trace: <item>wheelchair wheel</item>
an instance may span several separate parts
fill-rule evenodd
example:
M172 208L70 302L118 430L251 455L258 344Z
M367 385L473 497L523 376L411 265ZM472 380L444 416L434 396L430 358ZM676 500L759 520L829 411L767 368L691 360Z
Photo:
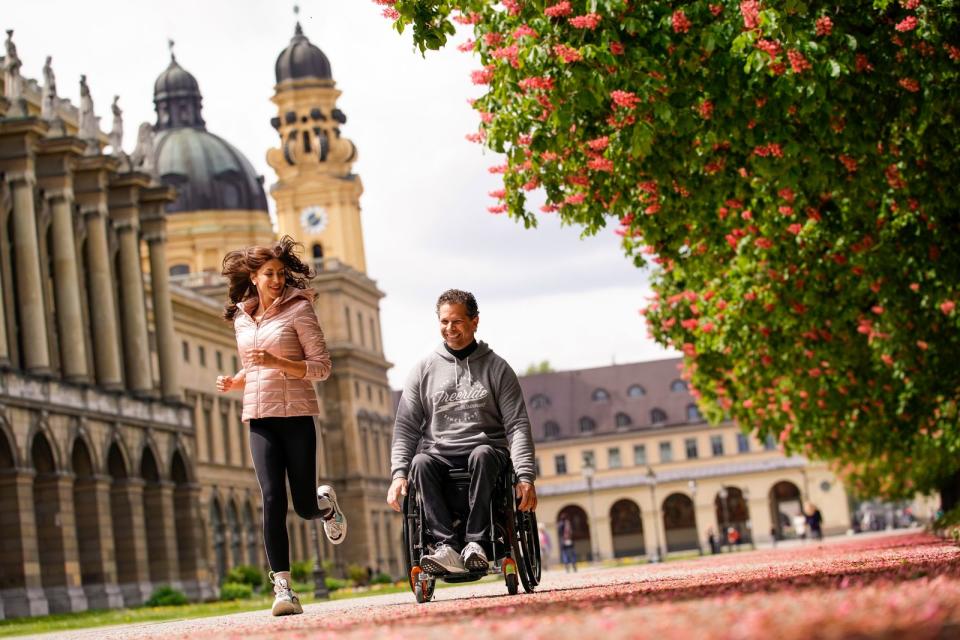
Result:
M417 603L421 604L431 601L434 595L436 581L433 579L428 579L421 577L424 575L420 567L416 566L411 570L410 577L410 581Z
M503 571L508 594L513 595L517 595L519 591L518 572L518 568L516 562L510 558L506 558L503 563Z
M510 542L512 558L515 563L517 574L525 592L531 593L538 584L537 574L533 564L534 551L530 544L529 537L526 532L530 525L530 520L527 513L507 509L506 514L507 536Z
M539 534L536 516L535 512L521 512L520 517L521 523L518 527L521 533L521 546L524 547L524 555L529 561L526 565L530 572L529 576L534 586L539 585L542 575L542 567L541 550L539 542Z

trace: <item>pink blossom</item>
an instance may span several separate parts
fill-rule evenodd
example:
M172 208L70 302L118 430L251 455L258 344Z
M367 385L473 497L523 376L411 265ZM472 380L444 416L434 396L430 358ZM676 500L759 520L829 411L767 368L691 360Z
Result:
M563 1L551 6L545 8L544 13L549 17L561 17L566 16L572 13L571 3L567 0L563 0Z
M802 230L802 225L798 223L793 223L786 228L791 233L795 235L799 235Z
M526 24L524 24L519 27L513 32L513 38L518 40L523 37L537 38L538 36L537 32Z
M753 153L760 157L766 157L770 156L778 158L784 157L780 143L769 143L765 145L760 145L754 148Z
M583 57L577 49L565 44L558 44L553 47L554 52L563 62L568 63L579 61Z
M585 199L585 194L578 192L569 195L565 197L564 202L567 204L571 204L575 205L583 203Z
M708 7L710 11L713 16L718 16L723 10L723 4L709 4Z
M458 51L463 52L469 52L473 50L476 42L472 39L468 39L463 43L457 46Z
M501 165L492 166L488 168L488 172L492 174L505 174L508 169L508 165L505 164Z
M489 196L496 199L501 199L501 200L505 198L506 193L504 189L499 189L488 192Z
M476 143L481 143L486 137L486 133L483 131L473 133L467 134L466 133L465 137L468 141Z
M844 165L848 172L854 172L858 169L858 164L857 160L849 156L842 154L840 154L839 158L840 162Z
M910 92L914 93L919 91L920 87L919 83L916 79L907 77L900 79L898 83L901 87Z
M778 208L779 213L787 217L792 217L794 214L794 208L788 205L783 205Z
M914 10L918 8L921 4L921 0L900 0L901 6L909 10Z
M497 214L501 214L507 211L506 205L501 204L487 207L487 209L490 213Z
M778 41L761 38L756 43L756 48L765 52L770 56L771 60L775 59L781 51L782 47Z
M500 0L506 9L507 8L510 15L514 16L519 14L522 8L521 3L517 0Z
M544 76L542 77L530 77L523 79L518 82L518 86L522 89L526 91L538 89L548 91L552 90L554 87L553 79L549 77Z
M714 107L713 102L705 98L698 107L698 112L701 117L706 120L711 119Z
M610 160L601 156L598 156L591 159L588 163L589 168L596 171L612 172L614 167L612 160Z
M692 25L691 23L682 10L677 10L672 14L671 18L673 31L676 33L687 33Z
M816 20L815 27L816 35L821 37L830 35L832 31L833 25L832 20L827 16L823 16Z
M506 60L515 68L519 68L519 48L517 44L512 44L512 45L495 49L489 54L495 59L501 59Z
M753 29L759 26L759 2L755 0L745 0L740 3L740 9L743 17L745 29Z
M944 48L948 53L951 60L955 62L960 61L960 48L953 45L948 44L944 44Z
M611 42L609 46L610 50L613 55L621 55L625 52L625 48L623 44L619 42Z
M454 16L453 20L459 24L464 25L474 25L479 23L482 17L477 13L467 13Z
M472 71L471 75L472 84L481 85L489 84L493 77L493 65L487 65L484 69Z
M916 16L908 16L900 22L895 26L896 31L901 32L906 32L914 30L918 25L918 21Z
M590 13L569 18L568 21L573 27L591 30L595 29L599 24L601 20L601 16L597 13Z
M634 108L639 103L639 99L634 93L621 90L615 90L611 92L611 98L616 105L622 107L630 109Z
M373 0L375 4L389 6L393 6L396 2L396 0Z
M490 32L483 35L483 40L486 46L493 47L499 45L503 40L503 35L497 32Z
M796 50L788 50L787 55L793 72L798 74L803 72L812 68L812 66L803 55L802 53Z
M865 54L860 53L856 55L855 64L858 73L873 71L874 67L869 61Z
M383 10L382 13L383 16L391 20L398 20L400 17L400 13L396 9L392 7L388 7Z
M944 314L948 315L954 310L955 306L955 302L951 300L947 300L940 304L940 309Z
M925 341L919 340L916 343L917 347L924 351L928 349L929 345Z
M588 145L592 150L597 151L602 151L608 147L609 141L609 136L603 136L598 138L588 141Z
M773 247L773 242L768 238L763 237L759 237L754 240L755 246L761 249L769 249Z
M546 213L552 213L558 211L559 207L555 204L547 203L540 207L541 212Z

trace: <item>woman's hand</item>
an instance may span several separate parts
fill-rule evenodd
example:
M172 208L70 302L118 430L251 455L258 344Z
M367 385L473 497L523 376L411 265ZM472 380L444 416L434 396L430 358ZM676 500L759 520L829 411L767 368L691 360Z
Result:
M216 380L216 386L217 390L223 393L229 392L234 386L235 382L234 378L231 376L218 376Z
M256 365L268 368L282 368L284 360L264 349L260 348L254 348L249 351L248 356L251 362Z

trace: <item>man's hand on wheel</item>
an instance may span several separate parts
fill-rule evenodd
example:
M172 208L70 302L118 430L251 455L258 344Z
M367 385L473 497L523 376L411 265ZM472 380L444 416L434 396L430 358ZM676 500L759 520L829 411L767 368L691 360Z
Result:
M400 497L407 495L408 482L406 478L398 477L393 480L387 492L387 504L392 507L395 511L400 512L401 510L401 506Z
M519 511L535 511L537 504L537 497L534 485L528 482L520 481L516 486L517 496L520 498Z

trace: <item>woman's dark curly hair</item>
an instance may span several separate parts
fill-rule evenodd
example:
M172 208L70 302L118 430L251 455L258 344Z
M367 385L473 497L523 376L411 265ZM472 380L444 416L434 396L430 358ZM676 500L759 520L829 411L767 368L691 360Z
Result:
M221 274L228 279L228 301L224 308L223 318L231 322L236 315L238 305L246 299L256 296L257 292L251 278L265 263L272 259L279 259L285 268L286 285L300 289L306 289L308 280L313 276L310 269L296 254L303 246L289 236L284 236L272 246L253 246L229 252L223 259Z

